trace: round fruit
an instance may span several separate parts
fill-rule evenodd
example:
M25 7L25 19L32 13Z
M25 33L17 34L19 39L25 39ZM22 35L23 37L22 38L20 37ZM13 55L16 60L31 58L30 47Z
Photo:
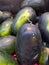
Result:
M34 24L36 19L36 14L34 10L30 7L26 7L22 9L17 13L17 14L14 20L12 27L14 33L16 34L16 33L20 28L22 25L29 21L29 22L32 21L33 21Z
M28 24L25 24L20 28L18 33L17 36L17 42L16 49L17 47L16 52L18 59L18 60L20 63L20 65L23 65L24 62L26 65L30 65L34 64L34 62L39 60L40 52L41 54L42 44L43 46L41 36L39 30L35 25L27 23Z
M39 27L43 40L44 41L49 43L49 12L45 12L47 13L42 14L39 21Z
M13 21L10 19L8 19L2 23L0 29L0 35L1 37L6 36L11 34L11 28Z
M0 49L2 49L6 51L7 53L11 54L15 52L15 36L13 36L9 35L11 36L6 36L1 39L0 40Z

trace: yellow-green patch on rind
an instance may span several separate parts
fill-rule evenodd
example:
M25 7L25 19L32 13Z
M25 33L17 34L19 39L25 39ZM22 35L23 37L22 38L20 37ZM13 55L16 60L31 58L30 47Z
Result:
M5 32L5 30L1 31L0 36L5 36L10 35L10 28L8 31L8 28Z
M47 55L45 48L41 51L41 53L40 57L39 62L41 65L45 65L46 61Z
M16 30L20 30L18 29L27 21L30 16L30 12L27 10L25 11L19 16L17 21L16 22L15 27L16 25Z
M4 36L10 35L11 33L11 29L12 21L6 21L4 22L3 22L2 26L1 24L0 35L1 37Z
M0 50L0 65L18 65L17 61L15 61L13 57L2 50L1 52Z
M48 20L46 23L46 27L48 32L49 32L49 17Z

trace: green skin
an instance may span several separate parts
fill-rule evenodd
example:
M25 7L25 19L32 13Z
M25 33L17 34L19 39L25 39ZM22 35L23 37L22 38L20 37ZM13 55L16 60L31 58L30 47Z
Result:
M39 63L42 65L46 65L46 61L48 57L47 52L46 54L45 48L41 51L40 60L39 58Z
M12 57L8 54L2 51L0 51L0 65L18 65L17 61L15 61L13 57Z
M20 27L24 24L29 21L29 23L31 18L31 22L33 20L34 22L36 18L36 14L34 10L30 7L27 7L19 11L14 20L12 27L13 31L15 31L15 33L19 31Z
M1 39L0 40L0 49L2 49L6 51L7 53L11 54L15 52L15 36L6 36Z
M9 19L5 21L1 24L0 31L0 36L3 37L11 34L11 26L13 22L13 21Z

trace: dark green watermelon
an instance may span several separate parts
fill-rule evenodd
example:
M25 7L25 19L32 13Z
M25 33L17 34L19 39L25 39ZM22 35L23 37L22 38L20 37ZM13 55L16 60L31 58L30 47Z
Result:
M18 31L22 25L28 22L28 23L32 21L34 24L36 20L36 12L34 11L35 10L30 7L26 7L22 9L17 13L15 18L14 19L12 27L13 32L15 35L17 31L18 33Z
M20 65L23 65L24 62L26 65L31 65L35 63L35 62L39 60L40 55L43 43L42 42L41 35L38 28L33 24L26 23L28 24L25 24L20 28L18 33L17 36L17 41L16 48L15 48L18 59L18 60L20 63Z
M15 36L14 36L8 35L10 36L6 36L0 39L0 49L5 51L10 54L14 53L15 51Z
M8 19L1 24L0 29L0 36L2 37L10 35L12 32L11 28L13 21L13 19L9 18L11 19Z
M49 43L49 12L46 12L42 14L39 21L39 27L43 40L44 41L48 43Z

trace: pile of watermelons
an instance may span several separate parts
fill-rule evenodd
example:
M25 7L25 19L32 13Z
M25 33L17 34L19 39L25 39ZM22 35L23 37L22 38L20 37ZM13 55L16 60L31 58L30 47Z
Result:
M0 0L0 65L49 65L48 61L49 51L49 11L48 13L49 9L47 9L49 4L48 5L49 1L47 0L19 0L21 1L17 0L10 0L12 1L8 0Z

